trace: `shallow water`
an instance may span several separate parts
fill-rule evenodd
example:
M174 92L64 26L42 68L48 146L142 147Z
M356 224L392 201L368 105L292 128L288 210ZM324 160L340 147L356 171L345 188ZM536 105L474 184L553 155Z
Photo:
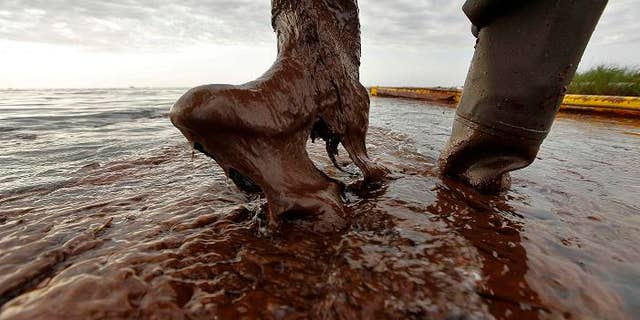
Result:
M560 116L533 166L514 174L512 191L499 196L483 196L455 182L436 178L434 161L448 136L454 109L417 101L373 98L368 152L392 170L394 179L379 188L364 190L356 186L358 178L333 169L321 143L309 146L311 156L324 171L350 185L347 195L350 228L330 234L315 234L305 221L287 221L277 233L266 231L262 210L265 201L239 192L210 158L195 155L166 117L170 105L184 92L180 89L72 90L0 91L0 232L0 319L138 318L181 319L271 318L276 319L314 318L589 319L631 319L640 314L640 194L640 122L587 116ZM343 151L339 161L348 163Z

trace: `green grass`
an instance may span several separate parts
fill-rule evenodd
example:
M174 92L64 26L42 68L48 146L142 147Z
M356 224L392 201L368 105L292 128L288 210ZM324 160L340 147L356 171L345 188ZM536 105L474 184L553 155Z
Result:
M568 88L568 93L577 94L607 95L622 96L640 96L640 68L618 66L612 65L601 65L587 71L577 73Z

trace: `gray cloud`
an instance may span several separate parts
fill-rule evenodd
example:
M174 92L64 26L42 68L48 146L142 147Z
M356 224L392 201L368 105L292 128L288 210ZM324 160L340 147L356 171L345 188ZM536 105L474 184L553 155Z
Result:
M464 1L432 0L413 1L409 0L360 0L361 17L363 26L363 35L366 40L376 44L406 45L411 46L430 44L462 46L468 46L470 30L470 25L461 8ZM638 42L640 38L640 2L636 0L612 0L608 5L592 38L592 44L602 46Z
M270 0L188 0L184 1L166 0L115 0L111 1L79 0L3 0L0 6L0 38L12 40L76 45L104 49L122 49L169 48L199 42L223 44L236 43L274 43L270 25ZM363 29L363 38L371 44L382 45L419 45L432 43L445 44L462 43L468 32L468 24L457 2L446 0L360 0Z
M470 26L461 9L462 2L446 0L425 0L421 1L405 0L360 0L360 5L363 35L365 41L377 45L412 46L418 46L436 44L443 46L456 45L463 45L467 47L470 33Z
M0 39L73 45L102 50L152 50L177 48L194 43L228 44L259 44L274 43L274 37L270 25L270 0L115 0L109 1L83 0L3 0L0 6ZM436 44L440 46L469 46L469 24L461 10L462 1L438 0L360 0L364 42L372 45L419 46ZM618 0L611 1L592 42L602 45L639 41L640 19L640 6L636 0Z
M640 2L637 0L616 0L610 1L601 19L592 39L593 45L609 45L629 43L640 41L640 21L638 17L640 14Z
M273 36L270 25L269 3L265 1L245 0L213 0L209 1L195 0L172 1L168 0L115 0L111 1L87 0L2 0L0 7L0 38L11 40L77 45L91 48L120 49L176 48L186 44L203 43L229 44L234 43L251 43L271 41Z

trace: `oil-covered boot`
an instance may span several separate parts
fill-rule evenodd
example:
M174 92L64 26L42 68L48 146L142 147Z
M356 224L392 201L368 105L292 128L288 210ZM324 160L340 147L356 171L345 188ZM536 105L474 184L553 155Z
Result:
M340 217L343 213L342 184L330 178L314 166L306 151L306 142L311 137L324 139L331 159L337 154L338 143L342 143L353 161L361 170L366 181L378 180L386 174L386 169L373 163L367 155L365 141L368 125L369 101L367 90L359 83L360 49L360 27L356 0L272 0L272 24L277 34L278 48L277 60L267 72L257 80L241 85L205 85L190 90L171 108L170 118L173 123L196 148L214 159L239 188L251 192L263 191L268 203L270 225L274 226L283 214L332 216L328 223L340 224Z
M521 1L499 0L468 0L462 8L473 24L472 30L477 39L475 52L456 114L451 137L440 156L439 165L443 174L461 179L482 191L493 192L503 190L509 186L509 172L525 167L533 162L543 141L549 132L568 85L572 79L586 46L606 4L607 0L533 0Z

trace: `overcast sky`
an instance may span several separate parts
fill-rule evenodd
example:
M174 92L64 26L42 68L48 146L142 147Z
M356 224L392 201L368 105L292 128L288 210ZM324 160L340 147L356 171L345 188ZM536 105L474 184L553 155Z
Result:
M270 25L270 0L0 0L0 88L57 87L89 87L168 86L189 87L205 83L242 83L256 78L270 66L275 56L275 37ZM469 23L460 8L463 1L437 0L360 0L363 49L362 81L365 85L448 86L462 86L473 50L474 40L469 31ZM582 60L581 69L602 63L639 66L640 59L640 0L611 0Z

